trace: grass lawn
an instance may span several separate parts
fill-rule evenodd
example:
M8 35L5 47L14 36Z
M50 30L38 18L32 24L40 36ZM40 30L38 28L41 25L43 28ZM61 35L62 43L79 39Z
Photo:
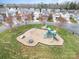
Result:
M79 55L79 37L77 36L75 36L63 29L58 28L53 26L49 26L52 28L53 30L53 28L57 30L58 34L60 34L60 35L64 40L64 45L62 46L50 46L44 45L39 43L37 46L33 47L31 47L25 46L17 41L16 38L18 36L23 32L30 29L34 27L37 28L39 28L43 25L29 25L25 26L21 26L15 29L16 28L8 30L4 32L0 33L0 59L78 59Z

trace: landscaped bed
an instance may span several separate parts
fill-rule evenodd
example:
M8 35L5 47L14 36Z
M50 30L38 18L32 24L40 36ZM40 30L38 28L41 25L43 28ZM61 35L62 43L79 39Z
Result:
M70 21L73 23L77 23L77 20L74 19L74 17L70 17Z
M4 32L0 33L0 59L77 59L79 54L79 37L74 35L63 29L58 28L53 26L48 26L51 27L53 29L55 29L60 36L64 39L64 45L62 46L50 46L39 43L37 46L33 47L24 46L23 44L19 43L16 39L16 37L20 35L24 32L32 28L39 28L43 26L44 25L24 25L26 26L22 26L8 30Z

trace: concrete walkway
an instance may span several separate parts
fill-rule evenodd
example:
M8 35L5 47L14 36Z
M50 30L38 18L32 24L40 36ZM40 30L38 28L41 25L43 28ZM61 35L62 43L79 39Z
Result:
M22 23L18 26L21 26L31 24L41 24L41 22L29 22L25 24L23 23ZM7 29L11 29L3 25L1 25L0 28L0 32L3 32L7 30ZM17 25L16 26L17 28Z
M8 29L6 26L2 25L1 27L0 25L0 32L3 32Z
M69 31L79 35L79 24L68 24L70 23L63 24L51 22L46 22L45 24L57 26L61 28L63 28ZM8 29L8 28L3 25L1 26L0 27L0 32L2 32ZM41 24L41 22L38 23L34 22L29 22L26 24L24 25L30 24ZM23 24L19 25L21 26L25 24Z

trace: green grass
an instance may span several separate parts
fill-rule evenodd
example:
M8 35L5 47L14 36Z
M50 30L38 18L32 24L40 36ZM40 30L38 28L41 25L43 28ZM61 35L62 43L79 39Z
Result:
M48 22L53 22L53 19L48 19Z
M16 28L8 30L4 32L0 33L0 59L75 59L78 54L79 56L79 37L77 36L75 36L63 29L58 28L53 26L49 26L53 29L56 29L58 34L64 39L64 45L62 46L50 46L44 45L39 43L37 46L33 47L31 47L25 46L17 41L16 38L18 36L27 30L28 30L34 27L37 28L39 28L43 26L41 25L29 25L25 26L21 26L15 29Z

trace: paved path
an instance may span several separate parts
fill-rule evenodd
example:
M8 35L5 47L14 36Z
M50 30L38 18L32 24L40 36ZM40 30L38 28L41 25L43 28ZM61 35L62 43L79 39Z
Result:
M9 28L3 25L1 25L0 28L0 32L4 32L5 30L9 29ZM19 26L31 24L40 24L40 22L38 23L39 22L35 23L37 22L29 22L26 24L23 23L20 25ZM17 27L17 26L16 25L16 27Z
M0 27L0 32L2 32L8 29L8 28L3 25L1 26Z
M54 25L54 26L57 26L65 29L71 32L74 32L74 33L79 35L79 24L69 24L69 23L66 23L67 24L53 23L53 22L47 22L45 24L48 24L48 25ZM8 28L2 25L2 26L0 26L0 32L2 32L8 29ZM33 23L33 22L31 22L27 24L40 24L40 23ZM24 24L22 24L20 26L24 25ZM25 24L26 25L26 24Z
M68 30L69 31L75 32L74 33L79 35L79 24L66 24L62 27Z

